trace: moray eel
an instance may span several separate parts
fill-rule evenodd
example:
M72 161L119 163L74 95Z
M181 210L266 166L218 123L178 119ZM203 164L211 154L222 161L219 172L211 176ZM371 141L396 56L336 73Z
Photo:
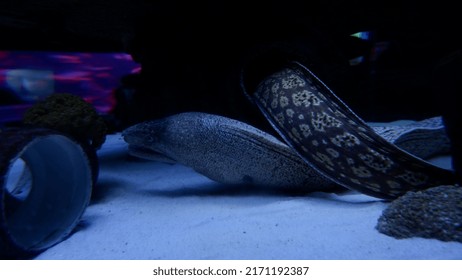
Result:
M216 115L198 112L186 112L161 119L143 122L125 129L122 133L123 138L129 145L129 153L138 157L170 163L178 163L191 167L196 171L215 181L227 184L238 185L245 184L259 187L294 190L318 191L331 189L336 186L330 181L311 169L293 150L273 136L243 122Z
M405 151L379 135L364 121L360 118L321 81L317 76L301 63L295 61L287 62L276 71L266 77L253 89L249 89L246 85L246 78L243 74L241 85L245 93L257 106L262 113L288 145L301 157L322 175L343 186L371 196L387 199L394 199L410 191L416 191L436 186L455 183L455 177L453 172L433 165L420 158Z
M189 167L215 181L234 185L245 184L268 188L285 188L289 190L318 191L326 191L340 187L330 180L321 175L308 164L301 159L290 147L273 136L243 122L217 115L199 112L187 112L160 119L144 122L125 129L122 134L124 139L129 145L129 153L136 157L168 163L179 163ZM449 148L449 141L445 135L440 116L418 122L410 121L403 125L371 123L371 127L389 141L401 145L413 154L418 154L424 157L435 154L447 152Z
M310 70L295 62L266 77L252 93L245 92L260 110L284 141L280 141L273 136L247 124L220 116L196 112L189 112L138 124L128 128L122 133L132 155L169 162L177 162L190 167L213 180L227 184L247 184L265 187L281 187L301 189L308 191L324 191L334 186L340 186L372 196L385 199L394 199L410 191L421 190L440 185L455 184L455 177L452 171L435 166L419 157L427 157L449 147L449 140L445 136L440 117L395 127L372 127L357 116L324 84Z

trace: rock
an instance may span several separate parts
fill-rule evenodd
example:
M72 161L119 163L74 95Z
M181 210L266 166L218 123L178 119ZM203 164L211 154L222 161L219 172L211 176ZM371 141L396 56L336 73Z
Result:
M462 187L446 185L432 188L423 191L409 192L397 199L391 202L388 208L384 210L378 221L376 228L379 232L399 239L415 237L431 238L446 241L453 241L462 242Z

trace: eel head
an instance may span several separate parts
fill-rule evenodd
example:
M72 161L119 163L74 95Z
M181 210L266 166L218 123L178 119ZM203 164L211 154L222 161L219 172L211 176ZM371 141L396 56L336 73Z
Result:
M168 126L165 122L168 120L156 120L139 123L125 129L122 133L123 138L126 143L128 143L128 148L129 154L140 158L168 163L177 163L176 159L168 153L169 149L165 146L165 139L168 135Z

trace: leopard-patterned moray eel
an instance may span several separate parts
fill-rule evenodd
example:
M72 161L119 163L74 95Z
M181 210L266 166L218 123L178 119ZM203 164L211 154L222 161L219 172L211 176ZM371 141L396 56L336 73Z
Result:
M417 190L445 184L455 184L453 171L434 166L417 156L427 157L433 153L432 148L438 149L449 145L439 118L435 118L402 126L372 128L351 111L332 91L309 70L301 64L294 62L264 79L249 96L255 103L288 145L283 143L269 134L247 124L220 116L194 112L184 113L157 120L140 123L126 129L122 133L131 154L145 158L176 162L189 166L211 179L228 184L253 184L263 186L302 188L310 191L327 190L336 184L372 196L387 199L394 199L411 190ZM431 146L424 142L430 139L435 142Z

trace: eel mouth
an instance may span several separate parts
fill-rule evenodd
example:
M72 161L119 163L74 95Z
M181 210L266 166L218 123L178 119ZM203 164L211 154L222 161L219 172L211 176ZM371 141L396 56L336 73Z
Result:
M177 162L177 161L159 151L157 151L151 148L147 148L143 146L132 144L131 143L128 147L128 151L130 155L140 158L149 160L156 161L173 164Z

